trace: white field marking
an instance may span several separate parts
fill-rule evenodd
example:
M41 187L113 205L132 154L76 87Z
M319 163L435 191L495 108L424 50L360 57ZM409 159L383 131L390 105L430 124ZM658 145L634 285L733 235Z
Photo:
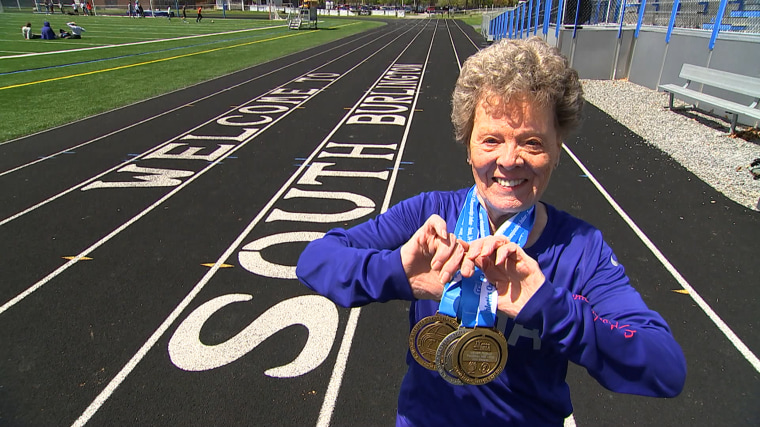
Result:
M167 42L214 36L239 33L256 31L275 28L286 27L286 25L279 25L273 26L247 29L198 35L186 36L167 39L159 39L136 42L120 44L116 44L102 45L78 49L63 50L44 52L27 53L23 54L4 56L0 57L0 60L6 59L38 56L87 51L112 48Z
M369 37L369 35L364 35L332 48L321 51L308 57L288 64L276 69L257 76L203 97L194 100L170 110L160 113L148 118L104 135L97 137L83 143L64 149L52 154L40 158L33 161L5 171L0 172L0 177L43 161L51 159L64 153L70 151L77 149L145 123L191 105L205 100L275 73L299 63L306 61L336 49L341 48L351 43L355 43L364 38ZM178 89L169 93L146 99L133 104L85 118L85 120L121 109L162 96L187 89L206 82L201 82L186 88ZM12 140L0 142L0 146L52 130L48 129L44 131ZM73 123L67 123L65 127ZM231 74L242 71L241 70L229 74ZM0 226L4 223L0 221Z
M341 120L328 135L294 173L272 197L269 201L195 286L138 351L114 377L77 420L73 423L72 427L77 427L85 425L134 369L189 305L237 248L264 216L290 187L297 177L301 175L307 166L324 147L332 136L343 124L364 98L363 96L351 110ZM411 28L389 42L374 53L363 59L343 75L344 76L365 62L388 46Z
M162 116L182 108L195 102L201 101L276 72L292 65L306 60L322 54L329 50L327 50L261 75L254 78L190 102L184 105L128 126L71 148L65 149L55 154L38 159L30 163L26 164L5 172L0 173L0 176L40 162L54 157L72 149L86 145ZM129 163L132 163L153 152L157 151L181 137L180 135L161 144L129 160L125 161L62 192L0 221L0 227L51 202L80 188L85 186L101 177L118 169ZM185 132L183 135L188 134L201 127L235 110L236 109L232 109L220 115ZM362 45L314 69L317 70L322 67L354 52L364 46ZM272 124L270 124L260 130L257 134L262 132ZM350 43L348 42L334 48L342 47ZM354 39L353 42L360 39Z
M349 317L339 349L331 378L325 393L325 399L315 426L320 427L326 427L330 425L330 422L335 406L344 374L347 361L352 344L352 340L355 334L358 323L361 308L352 308L349 312Z
M349 321L346 327L336 361L317 422L316 427L328 427L334 410L347 363L347 361L361 310L361 308L352 308L350 312ZM420 78L405 129L399 147L395 163L390 176L387 191L380 212L384 213L388 209L394 188L403 154L421 89L430 55L437 30L437 23L436 23ZM393 62L397 61L406 50L405 48ZM356 107L355 105L346 117L350 116ZM365 98L369 94L370 90L361 99ZM412 41L416 40L420 33Z
M0 315L40 288L74 264L85 257L136 222L218 164L272 126L297 109L297 107L304 104L317 95L381 51L396 39L389 42L382 48L369 55L319 91L305 99L301 103L260 129L257 133L223 155L190 177L154 203L111 232L51 273L0 307ZM295 78L291 81L301 78L351 53L348 52L314 69ZM215 267L211 269L215 272L219 268ZM217 119L215 118L205 123L209 123ZM280 86L285 87L289 82ZM357 50L364 46L353 49ZM256 97L251 102L260 97Z
M477 50L480 50L480 48L464 30L462 30L458 22L459 21L455 19L454 21L453 19L454 24L458 27L463 34L471 43Z
M452 45L452 49L455 56L457 65L459 70L461 71L461 62L458 53L454 44L453 38L448 24L448 20L447 19L446 28Z
M717 314L675 268L648 237L635 223L573 153L566 144L562 144L564 149L585 174L613 208L668 271L684 289L688 291L688 294L710 319L752 366L758 372L760 372L760 361L758 358Z

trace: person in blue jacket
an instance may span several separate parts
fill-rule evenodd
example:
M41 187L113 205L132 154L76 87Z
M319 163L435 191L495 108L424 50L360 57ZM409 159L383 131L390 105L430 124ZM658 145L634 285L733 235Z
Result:
M55 33L53 29L50 27L50 23L47 21L45 21L41 30L41 38L44 39L48 40L52 40L57 38Z
M452 95L452 120L458 142L465 143L475 185L469 189L423 193L397 204L374 219L349 229L333 229L307 246L298 260L296 275L306 286L346 308L397 299L410 301L411 326L442 309L441 298L455 280L472 277L478 270L497 290L496 306L509 320L499 328L507 338L508 356L503 372L484 385L459 385L444 378L444 374L427 368L407 354L408 369L399 392L396 426L560 426L573 411L566 376L569 361L584 367L602 386L617 392L659 397L674 397L682 391L686 374L686 361L665 320L646 306L598 229L540 200L560 159L562 140L579 126L584 99L578 76L559 51L535 36L527 40L501 40L466 60ZM510 240L498 230L515 215L527 215L532 222L521 239ZM467 241L456 224L461 218L473 220L483 230Z

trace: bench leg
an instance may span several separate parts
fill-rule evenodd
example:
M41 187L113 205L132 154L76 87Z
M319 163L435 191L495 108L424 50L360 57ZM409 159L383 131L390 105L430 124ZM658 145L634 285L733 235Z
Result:
M734 134L738 118L738 114L731 114L730 133L730 134Z
M672 110L673 108L674 97L674 93L670 92L669 95L669 109Z

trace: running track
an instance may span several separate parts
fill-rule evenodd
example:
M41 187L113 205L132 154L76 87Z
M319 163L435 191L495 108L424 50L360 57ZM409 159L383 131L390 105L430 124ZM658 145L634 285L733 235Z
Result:
M420 191L461 188L472 183L463 148L454 144L449 120L449 96L461 62L484 44L474 31L450 20L399 20L372 31L79 122L0 145L0 425L190 425L393 426L398 387L406 365L407 307L401 301L345 311L313 294L293 279L293 266L304 243L331 228L351 226ZM581 426L759 425L760 417L758 305L760 216L725 198L590 104L583 129L570 140L544 200L595 224L603 231L646 303L664 315L686 354L689 370L685 391L675 399L653 399L609 393L575 365L568 372L576 413L568 422Z

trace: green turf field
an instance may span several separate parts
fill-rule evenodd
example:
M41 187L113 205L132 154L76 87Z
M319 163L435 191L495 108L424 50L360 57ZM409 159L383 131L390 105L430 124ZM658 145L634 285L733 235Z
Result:
M272 21L265 19L223 19L220 12L205 14L202 24L195 23L194 15L188 14L188 23L179 18L130 18L122 16L69 16L7 11L0 14L0 113L0 141L5 141L63 124L220 76L307 48L352 35L383 24L376 21L320 17L318 30L288 30L285 21ZM26 40L22 38L21 27L31 21L33 33L39 35L44 20L49 22L56 33L73 19L86 30L82 39ZM234 18L262 16L238 12Z

